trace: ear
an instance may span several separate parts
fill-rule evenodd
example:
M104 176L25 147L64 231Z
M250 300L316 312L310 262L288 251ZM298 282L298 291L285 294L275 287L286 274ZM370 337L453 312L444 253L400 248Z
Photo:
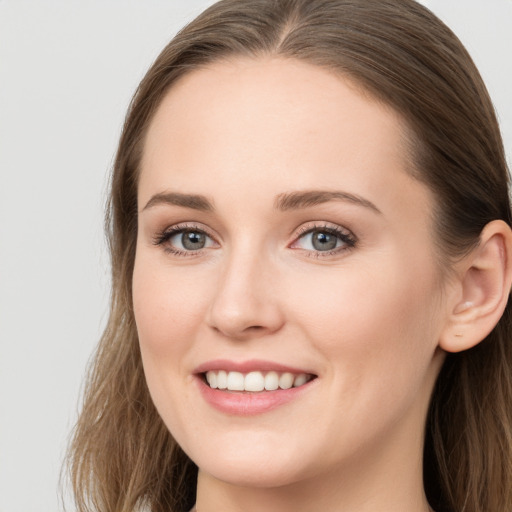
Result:
M503 314L510 292L512 281L512 230L504 221L496 220L486 225L481 234L479 245L467 256L462 259L457 265L456 291L448 306L449 317L440 337L439 346L447 352L459 352L470 348L481 342L493 329Z

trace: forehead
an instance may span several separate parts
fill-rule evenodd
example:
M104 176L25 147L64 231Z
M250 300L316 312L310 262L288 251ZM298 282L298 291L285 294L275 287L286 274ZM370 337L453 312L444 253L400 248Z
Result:
M370 137L377 142L384 141L391 148L401 151L405 125L395 111L372 98L351 80L302 61L278 58L240 59L220 61L185 74L173 85L164 98L150 125L145 142L144 163L172 137L177 143L186 143L185 149L200 140L202 146L214 146L228 137L251 146L259 145L267 151L286 150L294 140L297 144L307 138L308 143L301 151L330 141L326 140L329 133L336 137L337 146L346 153L349 139L358 135Z
M147 201L153 194L171 189L183 192L207 195L216 194L218 200L233 201L233 197L258 199L271 205L275 194L292 189L342 188L383 204L404 200L404 188L412 188L424 207L428 202L428 190L410 177L410 162L405 147L405 124L394 110L373 99L350 80L305 62L277 58L241 59L217 62L186 74L169 90L152 120L145 141L139 186L139 203Z

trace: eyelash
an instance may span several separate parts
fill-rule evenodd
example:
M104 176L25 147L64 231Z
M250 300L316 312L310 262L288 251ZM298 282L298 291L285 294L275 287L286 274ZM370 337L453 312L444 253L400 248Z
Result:
M304 250L307 257L317 258L323 258L333 256L352 249L356 246L357 240L355 236L348 230L334 225L328 225L323 223L321 224L306 225L300 228L297 233L294 243L308 234L316 232L325 233L336 236L344 244L342 247L338 247L328 251Z
M327 233L336 236L344 245L328 251L310 250L303 250L306 256L314 258L323 258L336 255L354 248L357 243L357 239L349 230L341 228L339 226L323 224L305 225L299 229L295 237L294 243L309 234L315 232ZM166 252L179 257L193 257L200 256L204 249L192 250L183 250L174 248L169 245L164 246L172 237L181 233L190 232L195 232L203 234L215 241L215 239L204 227L193 224L178 224L162 231L156 234L153 240L153 244L159 246L163 246Z
M193 224L179 224L168 228L156 234L153 240L153 243L158 246L166 244L172 237L178 234L188 232L195 232L204 234L213 240L216 239L203 227ZM164 248L166 252L179 257L192 257L199 256L202 252L202 250L188 250L186 251L174 248L167 244Z

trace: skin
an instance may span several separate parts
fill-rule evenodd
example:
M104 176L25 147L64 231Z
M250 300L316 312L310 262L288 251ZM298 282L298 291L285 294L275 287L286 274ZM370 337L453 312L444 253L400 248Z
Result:
M134 309L147 383L156 407L176 440L199 467L198 511L255 512L262 510L371 512L429 511L422 484L423 431L429 398L444 357L438 343L451 317L455 287L443 277L435 250L431 213L434 200L428 188L410 176L411 163L404 148L404 124L396 113L361 92L352 82L306 63L270 58L223 61L185 75L168 93L152 121L145 143L139 186L139 226L133 282ZM268 412L247 417L225 414L211 407L200 395L193 369L204 362L219 358L237 361L262 359L306 369L318 377L299 398ZM335 190L355 195L374 206L342 198L286 212L274 210L274 202L281 194L307 190ZM159 245L154 242L163 230L182 223L209 234L205 248L188 255L169 252L180 248L180 235ZM340 241L337 253L325 255L314 248L304 230L338 227L356 239L353 248ZM216 209L207 211L149 200L168 191L206 196Z

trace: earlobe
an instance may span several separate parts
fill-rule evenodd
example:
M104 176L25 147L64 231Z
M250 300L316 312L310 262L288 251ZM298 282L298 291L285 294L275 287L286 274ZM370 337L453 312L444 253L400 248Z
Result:
M506 223L500 220L495 220L486 225L481 234L479 245L467 256L460 263L460 276L457 283L459 290L456 300L447 306L450 308L448 321L441 335L439 344L442 349L449 352L458 352L469 349L482 341L493 329L501 317L507 303L512 282L512 230Z

